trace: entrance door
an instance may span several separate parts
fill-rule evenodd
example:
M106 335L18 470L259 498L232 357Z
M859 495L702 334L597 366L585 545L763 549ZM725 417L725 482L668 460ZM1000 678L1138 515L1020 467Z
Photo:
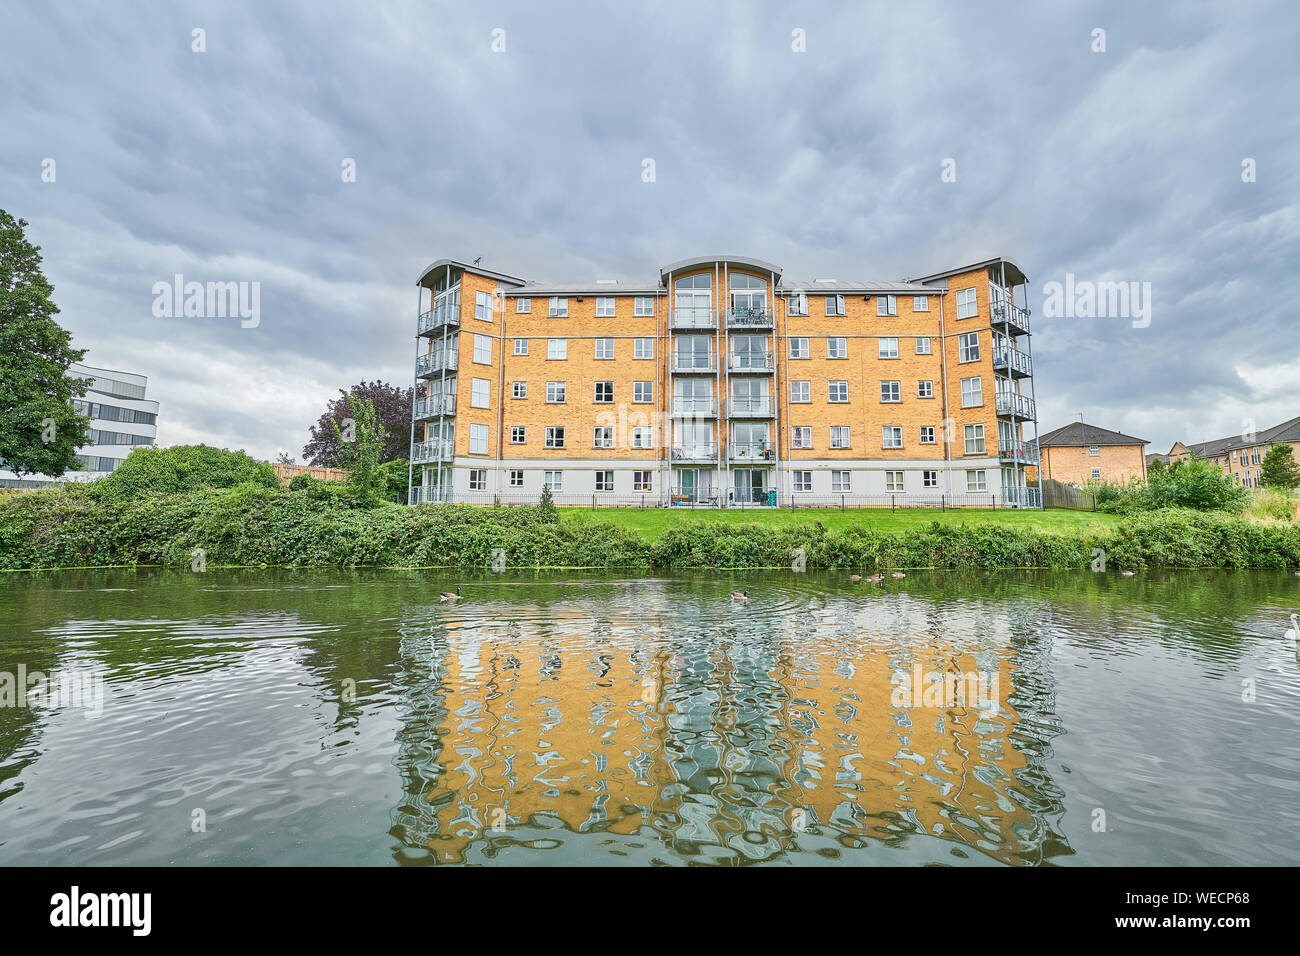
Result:
M758 469L738 469L733 471L733 490L735 501L739 503L765 503L766 499L765 478L765 471Z

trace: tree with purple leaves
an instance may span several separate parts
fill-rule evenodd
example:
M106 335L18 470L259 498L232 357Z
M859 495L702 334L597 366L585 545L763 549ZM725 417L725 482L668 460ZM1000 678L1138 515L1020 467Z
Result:
M339 436L341 431L346 434L348 420L355 421L357 417L352 408L350 395L371 401L382 432L381 463L407 458L409 448L412 413L413 389L388 385L380 381L370 382L363 381L329 402L325 411L310 429L311 438L303 448L303 455L309 464L319 467L344 467Z

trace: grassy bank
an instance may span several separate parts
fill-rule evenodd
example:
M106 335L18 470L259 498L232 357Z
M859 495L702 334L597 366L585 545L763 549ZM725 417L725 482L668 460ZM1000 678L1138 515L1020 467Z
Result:
M499 553L509 567L707 568L788 567L801 552L808 568L1088 568L1097 547L1105 549L1109 568L1300 567L1300 528L1290 524L1262 525L1219 515L1173 510L1120 518L1102 518L1074 513L962 512L928 516L912 512L798 512L682 514L673 512L556 512L537 507L494 510L465 506L407 508L391 505L362 506L338 491L296 492L251 485L136 498L106 496L90 485L0 496L0 568L7 570L121 565L191 566L200 553L207 566L364 567L490 567Z

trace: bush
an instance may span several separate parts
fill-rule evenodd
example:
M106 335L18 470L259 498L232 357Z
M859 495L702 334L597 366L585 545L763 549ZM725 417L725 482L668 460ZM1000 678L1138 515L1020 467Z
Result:
M1192 459L1184 462L1176 462L1168 468L1150 470L1146 482L1134 478L1128 485L1099 484L1089 488L1097 495L1097 510L1120 514L1171 508L1185 508L1202 511L1222 511L1239 514L1247 503L1246 489L1235 486L1231 478L1214 465L1204 460Z
M116 498L133 498L190 492L206 488L224 488L246 483L277 489L279 484L271 464L256 461L241 451L231 451L198 445L163 448L136 448L113 473L95 483L98 492Z
M304 491L309 490L316 481L312 476L306 473L301 473L291 478L288 484L289 491Z

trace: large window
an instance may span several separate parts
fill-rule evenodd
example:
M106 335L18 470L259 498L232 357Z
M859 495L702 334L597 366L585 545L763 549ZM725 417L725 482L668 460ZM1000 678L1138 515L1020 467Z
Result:
M488 426L485 424L471 424L470 429L470 437L469 450L470 454L488 454L489 449L488 445L489 439Z
M486 335L474 334L473 353L473 362L480 364L491 364L492 360L492 338Z
M982 395L982 377L977 377L961 378L961 385L962 407L977 407L983 404Z
M976 293L975 288L957 290L955 297L956 298L957 318L959 319L977 316Z
M473 378L472 380L471 407L486 409L490 407L490 390L491 384L489 379Z
M615 297L599 296L596 299L596 317L615 317Z
M980 350L978 332L958 334L959 362L963 363L976 361L980 360Z
M974 454L985 454L986 449L984 427L982 423L964 425L964 453L969 455Z
M881 402L886 403L897 403L901 402L901 381L881 381Z

